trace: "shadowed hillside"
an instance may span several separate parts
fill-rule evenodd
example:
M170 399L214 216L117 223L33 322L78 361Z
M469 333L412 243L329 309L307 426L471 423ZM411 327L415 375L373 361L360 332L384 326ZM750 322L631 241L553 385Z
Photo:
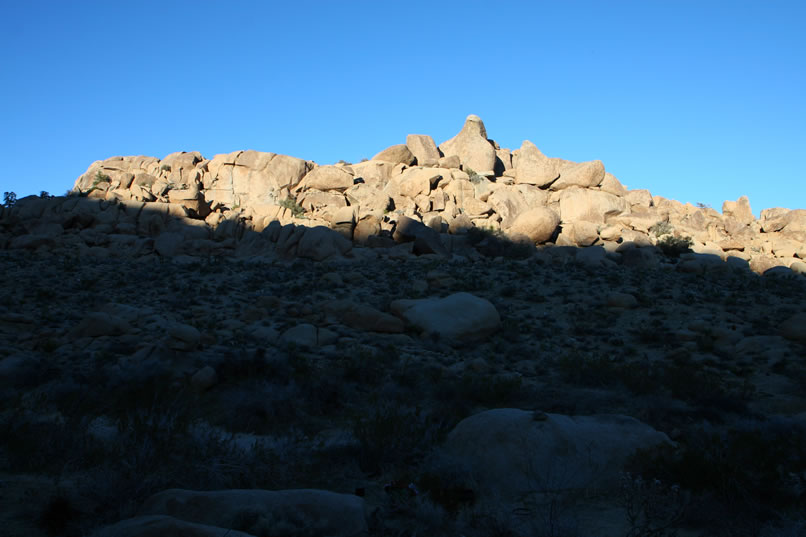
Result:
M456 137L438 146L428 136L414 135L363 163L323 166L287 156L246 151L204 159L197 153L176 153L165 158L125 157L96 162L77 180L71 196L20 199L0 213L0 399L0 525L11 535L345 535L496 535L533 536L800 535L806 510L806 264L806 210L767 209L756 221L746 198L724 204L722 214L624 188L599 162L577 163L546 157L528 140L516 152L498 148L474 115Z

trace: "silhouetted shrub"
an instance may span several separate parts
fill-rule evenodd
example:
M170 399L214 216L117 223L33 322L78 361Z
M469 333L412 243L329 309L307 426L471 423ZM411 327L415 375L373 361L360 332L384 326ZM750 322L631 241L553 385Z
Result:
M500 230L485 229L477 227L471 227L467 233L468 241L483 255L487 257L501 257L513 259L525 259L530 257L534 253L535 249L532 244L523 242L517 242L510 239Z
M658 241L657 245L666 256L676 258L680 256L681 254L689 252L693 242L690 237L676 237L671 235L667 235Z
M353 433L359 443L359 464L365 472L376 473L385 469L407 467L423 457L444 435L446 431L445 424L418 408L412 409L391 405L373 408L370 414L353 420Z
M699 495L700 516L708 518L707 511L722 511L724 517L748 517L763 521L768 520L787 509L803 512L806 507L806 430L797 424L782 422L745 422L728 431L717 431L707 427L689 430L678 446L637 453L631 465L646 477L676 484ZM719 517L714 517L710 523L719 522Z
M14 206L17 200L17 195L13 192L4 192L3 203L4 207L10 207Z

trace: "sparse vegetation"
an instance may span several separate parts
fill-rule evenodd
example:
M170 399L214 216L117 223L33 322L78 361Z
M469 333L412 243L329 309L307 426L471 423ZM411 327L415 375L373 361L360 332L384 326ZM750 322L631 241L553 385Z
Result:
M440 453L449 432L462 420L486 409L515 408L534 411L533 416L611 414L632 416L669 435L677 447L639 454L630 464L630 480L598 497L625 519L625 535L668 537L685 526L707 536L755 534L763 527L797 527L806 499L806 435L795 419L773 417L768 408L802 411L806 369L795 357L802 355L803 345L780 337L780 321L799 312L804 281L767 279L750 274L679 273L668 258L661 268L587 268L574 262L573 250L514 243L500 230L475 228L455 241L475 245L466 259L371 255L359 265L298 259L291 263L235 260L218 249L188 266L151 255L137 263L75 252L52 262L42 251L0 250L2 272L9 275L0 289L0 301L10 311L0 316L2 374L0 412L0 467L5 485L33 474L57 484L40 490L27 515L43 535L80 535L134 514L150 494L169 488L318 488L363 494L370 516L370 537L385 535L484 536L580 535L573 509L591 498L546 491L540 502L492 509L464 462ZM331 314L329 307L340 301L360 303L389 314L394 300L447 295L462 291L488 299L503 322L494 334L463 346L409 326L389 333L354 327L353 318ZM88 312L126 319L129 332L78 333ZM175 346L171 329L178 322L200 331L200 343L192 349ZM281 336L301 323L315 326L316 344L288 344ZM245 517L231 526L270 536L272 520ZM611 292L629 293L637 300L631 309L607 306ZM193 376L209 367L217 373L214 384L198 388ZM672 226L656 229L660 244L675 238ZM299 215L302 208L290 197L281 204ZM679 238L678 254L687 250L691 240ZM90 222L70 229L93 229Z
M637 454L634 465L645 475L663 482L677 483L680 491L688 491L692 498L686 517L688 523L704 524L714 530L724 527L730 517L738 530L743 525L776 521L788 514L802 513L806 506L804 494L806 483L806 436L802 425L785 420L758 421L742 421L728 431L715 429L711 426L689 429L677 448Z
M486 229L474 226L468 229L467 235L469 241L479 252L488 257L502 257L512 259L525 259L531 256L535 250L533 244L513 241L506 236L502 231L494 229Z
M278 205L286 209L290 210L295 218L300 218L304 217L305 211L302 206L299 205L294 198L289 197L279 202Z
M470 182L475 184L479 183L485 179L485 177L479 174L470 167L465 166L463 169L463 171L468 174Z
M111 180L109 175L103 173L99 170L97 172L93 182L93 187L94 187L103 182L108 182Z
M655 237L658 238L664 235L671 234L673 231L673 226L667 221L660 221L655 224L649 228L650 234Z
M628 473L623 476L622 495L622 503L629 527L626 537L672 537L677 535L677 529L684 520L690 501L690 494L678 485L665 483L658 479L645 479L641 476L633 476Z
M690 237L681 237L670 235L664 235L657 243L657 245L666 256L676 258L682 254L690 251L693 242Z

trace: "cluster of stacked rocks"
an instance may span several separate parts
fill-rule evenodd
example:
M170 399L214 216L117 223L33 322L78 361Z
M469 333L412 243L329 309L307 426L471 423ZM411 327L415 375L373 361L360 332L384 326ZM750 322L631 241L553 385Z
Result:
M528 139L516 150L503 149L488 137L481 119L471 114L457 135L438 146L429 135L408 135L406 143L390 147L362 163L324 165L288 156L249 150L217 155L209 161L197 152L174 153L161 160L151 157L115 157L93 163L75 182L71 197L50 199L25 198L1 216L6 228L0 231L0 247L34 249L62 244L78 250L105 247L119 253L170 256L236 252L242 255L258 255L271 247L282 255L320 259L347 254L354 244L385 248L407 241L415 254L451 255L462 250L461 235L473 227L503 232L514 241L573 247L601 246L608 259L618 262L627 248L653 246L667 234L693 238L693 251L679 268L697 272L723 260L762 273L778 266L802 274L806 269L806 210L766 209L756 220L746 197L725 202L721 212L652 195L648 190L627 190L598 160L579 163L546 156ZM338 232L311 231L318 227Z

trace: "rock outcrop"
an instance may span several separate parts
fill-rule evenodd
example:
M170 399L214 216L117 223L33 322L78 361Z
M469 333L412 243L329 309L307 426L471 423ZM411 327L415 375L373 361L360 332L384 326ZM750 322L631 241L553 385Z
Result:
M494 146L488 141L485 127L481 119L475 115L468 116L462 129L457 135L439 146L440 151L447 157L457 156L463 168L468 168L483 175L492 175L495 165L496 154Z
M0 212L0 248L27 250L64 249L81 252L106 250L110 255L177 257L218 255L304 257L320 261L352 254L352 245L388 248L408 242L411 254L472 257L478 253L456 237L474 227L538 246L603 247L612 263L639 257L624 254L623 244L705 254L716 256L726 268L749 268L761 274L774 268L777 275L802 275L806 266L806 210L764 209L756 220L746 197L724 202L722 213L653 195L646 189L627 190L598 160L579 163L548 157L527 139L517 150L502 149L488 137L483 121L472 114L457 135L437 146L431 136L411 134L403 143L382 150L370 160L356 164L321 165L289 156L250 150L218 155L206 160L199 152L174 152L161 160L153 157L114 157L95 162L76 181L70 196L53 198L26 197ZM711 270L720 266L673 255L663 262L690 271Z

